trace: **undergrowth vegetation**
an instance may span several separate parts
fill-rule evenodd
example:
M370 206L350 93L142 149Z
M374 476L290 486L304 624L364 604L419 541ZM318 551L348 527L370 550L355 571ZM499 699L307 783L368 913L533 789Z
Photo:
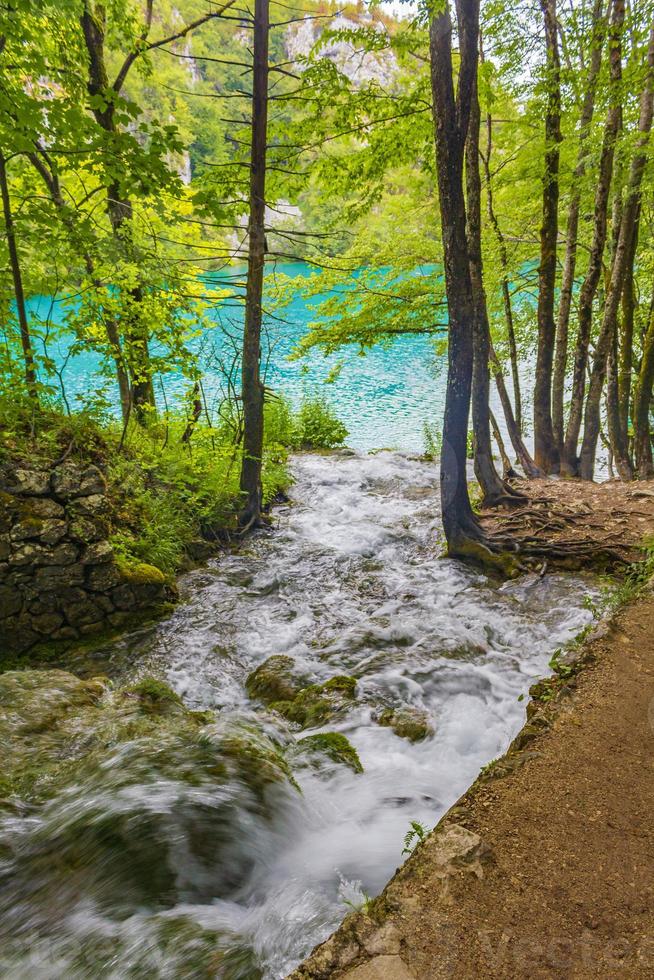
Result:
M169 414L145 427L132 422L126 428L104 412L67 413L55 402L35 412L29 401L0 395L0 463L13 460L35 466L52 466L65 459L99 465L106 474L111 511L111 541L117 558L123 563L145 562L172 576L182 565L194 541L218 541L235 528L240 499L240 430L236 413L220 411L216 425L198 420L189 439L182 440L188 422L182 415ZM329 449L342 444L348 432L323 399L307 399L296 412L284 398L272 397L266 404L266 438L263 461L263 496L266 509L292 482L288 464L289 449Z

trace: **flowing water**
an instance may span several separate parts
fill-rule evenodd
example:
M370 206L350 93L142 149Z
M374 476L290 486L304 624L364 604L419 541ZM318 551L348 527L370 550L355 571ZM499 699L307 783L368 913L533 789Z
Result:
M244 684L249 673L273 653L290 655L305 678L320 683L343 673L357 678L357 698L324 727L345 734L359 753L363 774L328 760L319 768L293 763L300 794L289 782L268 795L265 814L253 807L242 783L212 784L210 777L181 782L189 761L178 752L178 768L154 779L140 759L137 742L111 758L100 781L82 779L39 812L5 819L4 936L0 935L0 973L8 977L222 977L235 979L282 977L356 905L379 891L403 859L403 839L413 819L431 827L474 779L482 766L504 751L524 720L524 694L535 678L545 673L551 653L591 620L584 599L595 590L591 581L567 575L526 576L501 585L455 562L441 559L436 467L396 452L373 455L298 456L294 464L296 481L289 504L275 510L275 531L254 536L238 553L226 555L182 579L182 602L169 620L101 649L94 669L124 676L141 672L164 677L192 708L217 710L220 723L255 724L290 755L299 733L280 716L247 698ZM176 884L170 902L123 894L123 852L104 862L105 832L74 873L58 871L51 843L63 849L62 827L73 828L76 839L117 807L126 821L131 860L147 860L147 826L158 820L152 876L167 864ZM434 734L415 744L374 721L384 706L420 708L428 715ZM106 785L121 766L130 774L128 785ZM208 856L217 839L228 843ZM27 860L29 887L21 869Z

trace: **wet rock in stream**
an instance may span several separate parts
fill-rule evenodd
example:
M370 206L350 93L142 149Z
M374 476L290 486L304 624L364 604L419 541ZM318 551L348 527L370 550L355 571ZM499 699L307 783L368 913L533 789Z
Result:
M86 905L120 919L146 909L156 913L186 903L207 902L217 896L231 894L249 872L255 858L248 846L257 827L270 822L298 793L282 747L249 721L232 717L224 724L210 712L190 712L172 690L153 677L114 691L103 678L83 681L64 671L27 671L0 674L0 742L5 760L0 791L3 848L0 886L6 897L0 901L0 937L8 949L19 933L36 929L43 933Z

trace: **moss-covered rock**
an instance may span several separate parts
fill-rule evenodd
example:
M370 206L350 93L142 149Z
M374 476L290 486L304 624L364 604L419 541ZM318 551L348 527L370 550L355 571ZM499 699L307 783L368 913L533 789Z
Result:
M330 732L307 736L299 740L297 746L301 753L306 754L313 760L317 757L327 757L334 762L348 767L358 774L364 771L357 751L343 733L334 733Z
M181 698L167 685L161 680L149 676L143 678L133 685L126 689L124 693L126 697L134 697L138 699L143 710L147 712L161 712L173 710L179 710L183 708Z
M118 564L123 580L132 585L155 585L164 586L167 581L165 576L161 570L152 565L142 562L130 562L120 561Z
M296 792L283 749L250 723L217 719L204 712L189 712L169 687L149 677L128 689L111 690L103 678L85 682L63 671L14 671L0 675L0 745L5 763L2 773L0 815L27 804L38 819L23 832L15 854L10 837L3 858L11 869L13 903L26 903L35 916L74 905L82 894L101 908L105 903L122 915L141 908L169 908L180 901L206 901L234 890L249 872L253 858L246 841L270 820L272 813Z
M346 675L338 675L324 683L311 685L301 689L292 700L284 700L271 703L270 707L281 714L290 721L306 728L322 726L331 719L348 708L356 698L356 679Z
M421 741L434 734L434 728L427 713L418 708L407 707L389 708L384 709L376 719L379 725L391 728L395 734L412 742Z
M266 704L274 702L293 700L306 683L306 678L302 678L298 672L295 661L292 657L285 655L273 655L266 660L249 675L245 684L248 695L253 699L259 700Z

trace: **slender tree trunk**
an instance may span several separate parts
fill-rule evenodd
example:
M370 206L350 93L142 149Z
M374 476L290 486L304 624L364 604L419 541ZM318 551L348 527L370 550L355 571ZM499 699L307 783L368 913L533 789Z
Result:
M625 10L624 0L613 0L609 48L610 84L609 106L607 112L598 172L594 209L593 235L587 272L580 291L578 319L578 328L574 359L570 407L560 470L570 476L577 476L579 472L577 449L582 419L593 312L593 305L599 284L607 235L608 206L612 177L616 142L621 123L622 36Z
M489 112L486 117L486 129L487 133L486 152L483 158L486 186L487 211L490 223L493 229L497 240L502 274L501 286L509 351L515 410L514 419L518 435L522 442L522 407L521 388L515 331L510 289L508 256L504 236L495 213L490 163L492 148L492 119Z
M607 375L606 408L608 435L612 456L621 479L630 481L633 477L633 471L629 454L629 447L626 435L621 426L619 403L618 368L618 347L617 324L616 324L607 361Z
M21 268L17 245L7 175L5 156L0 150L0 189L2 200L7 245L13 282L15 299L23 356L25 381L28 394L35 404L39 403L35 362L26 310Z
M592 480L594 475L595 458L600 425L600 400L606 372L606 364L613 337L617 328L617 314L625 278L632 240L640 207L641 185L648 157L648 146L654 106L653 90L654 72L654 24L650 31L646 78L640 101L639 136L635 154L631 163L618 240L611 271L611 276L605 302L602 322L594 356L584 418L584 434L581 453L580 474L584 479Z
M457 6L460 47L460 61L457 92L454 91L452 56L452 25L448 3L432 17L430 25L430 55L437 166L449 325L448 332L448 371L441 460L441 495L443 523L450 555L465 555L470 542L479 539L480 531L469 502L466 472L467 456L466 449L473 363L473 327L475 314L466 235L466 218L463 188L463 163L472 92L477 72L479 7L478 0L460 0Z
M643 339L641 364L634 394L634 450L636 473L639 479L648 479L654 476L654 466L652 456L652 445L650 429L650 411L654 381L654 294L650 309L648 326Z
M492 411L489 409L490 422L494 438L498 447L503 466L503 479L508 480L518 476L513 467L507 453L503 438L496 419Z
M120 398L122 419L124 423L129 419L131 398L129 374L126 369L119 332L115 319L105 317L103 322L114 362ZM30 160L46 185L50 196L73 240L79 238L72 215L66 207L61 191L58 175L54 169L40 158L39 152L28 154ZM103 284L95 275L95 264L89 250L82 245L80 251L87 273L90 277L95 288L99 290Z
M547 473L559 471L559 460L553 432L551 406L552 372L556 330L554 315L558 223L561 98L560 89L560 63L558 41L556 0L540 0L544 18L547 57L548 97L545 124L546 149L543 182L543 210L540 237L540 258L537 319L538 323L538 335L534 397L534 443L536 464Z
M626 446L629 442L630 401L632 381L635 301L634 276L634 266L639 236L640 214L640 208L631 242L622 294L622 313L619 334L619 349L617 378L618 388L618 410L620 429L620 437Z
M255 0L252 115L249 212L249 249L242 361L242 393L244 430L242 463L240 485L244 497L240 520L242 527L254 526L261 521L262 487L261 481L264 427L264 393L260 375L262 311L264 270L266 249L265 222L266 149L267 141L269 0Z
M202 413L203 406L201 396L200 386L197 381L192 388L192 403L191 412L180 441L185 444L189 442Z
M481 235L481 184L479 168L479 147L480 113L476 79L471 94L471 104L465 154L465 163L467 198L467 240L471 285L474 304L472 406L475 474L482 490L484 506L493 506L511 495L511 491L500 478L493 463L489 411L490 375L489 366L490 332L484 286Z
M490 364L502 406L509 436L517 459L528 478L537 478L543 475L534 462L525 445L515 419L511 402L504 380L500 363L491 341L490 350Z
M80 19L89 61L89 74L87 88L90 96L97 100L100 96L102 101L93 103L93 115L99 126L112 137L120 132L115 116L115 96L120 93L120 85L111 86L108 79L105 55L105 8L99 4L95 5L89 0L85 0ZM148 420L156 406L149 349L148 329L140 314L140 309L143 299L143 287L137 284L129 293L132 308L124 317L123 334L125 342L125 354L131 376L130 404L134 406L138 419L143 422ZM114 180L107 180L106 210L119 251L129 256L133 255L133 211L131 201L121 191L120 185Z
M602 60L602 51L606 30L606 19L602 16L603 0L595 0L592 18L591 54L584 98L580 115L579 146L567 218L565 255L562 275L556 331L556 343L552 387L552 419L554 436L559 454L563 451L564 435L564 397L568 358L568 339L570 314L575 277L582 180L586 171L589 155L588 138L593 117L597 86Z

